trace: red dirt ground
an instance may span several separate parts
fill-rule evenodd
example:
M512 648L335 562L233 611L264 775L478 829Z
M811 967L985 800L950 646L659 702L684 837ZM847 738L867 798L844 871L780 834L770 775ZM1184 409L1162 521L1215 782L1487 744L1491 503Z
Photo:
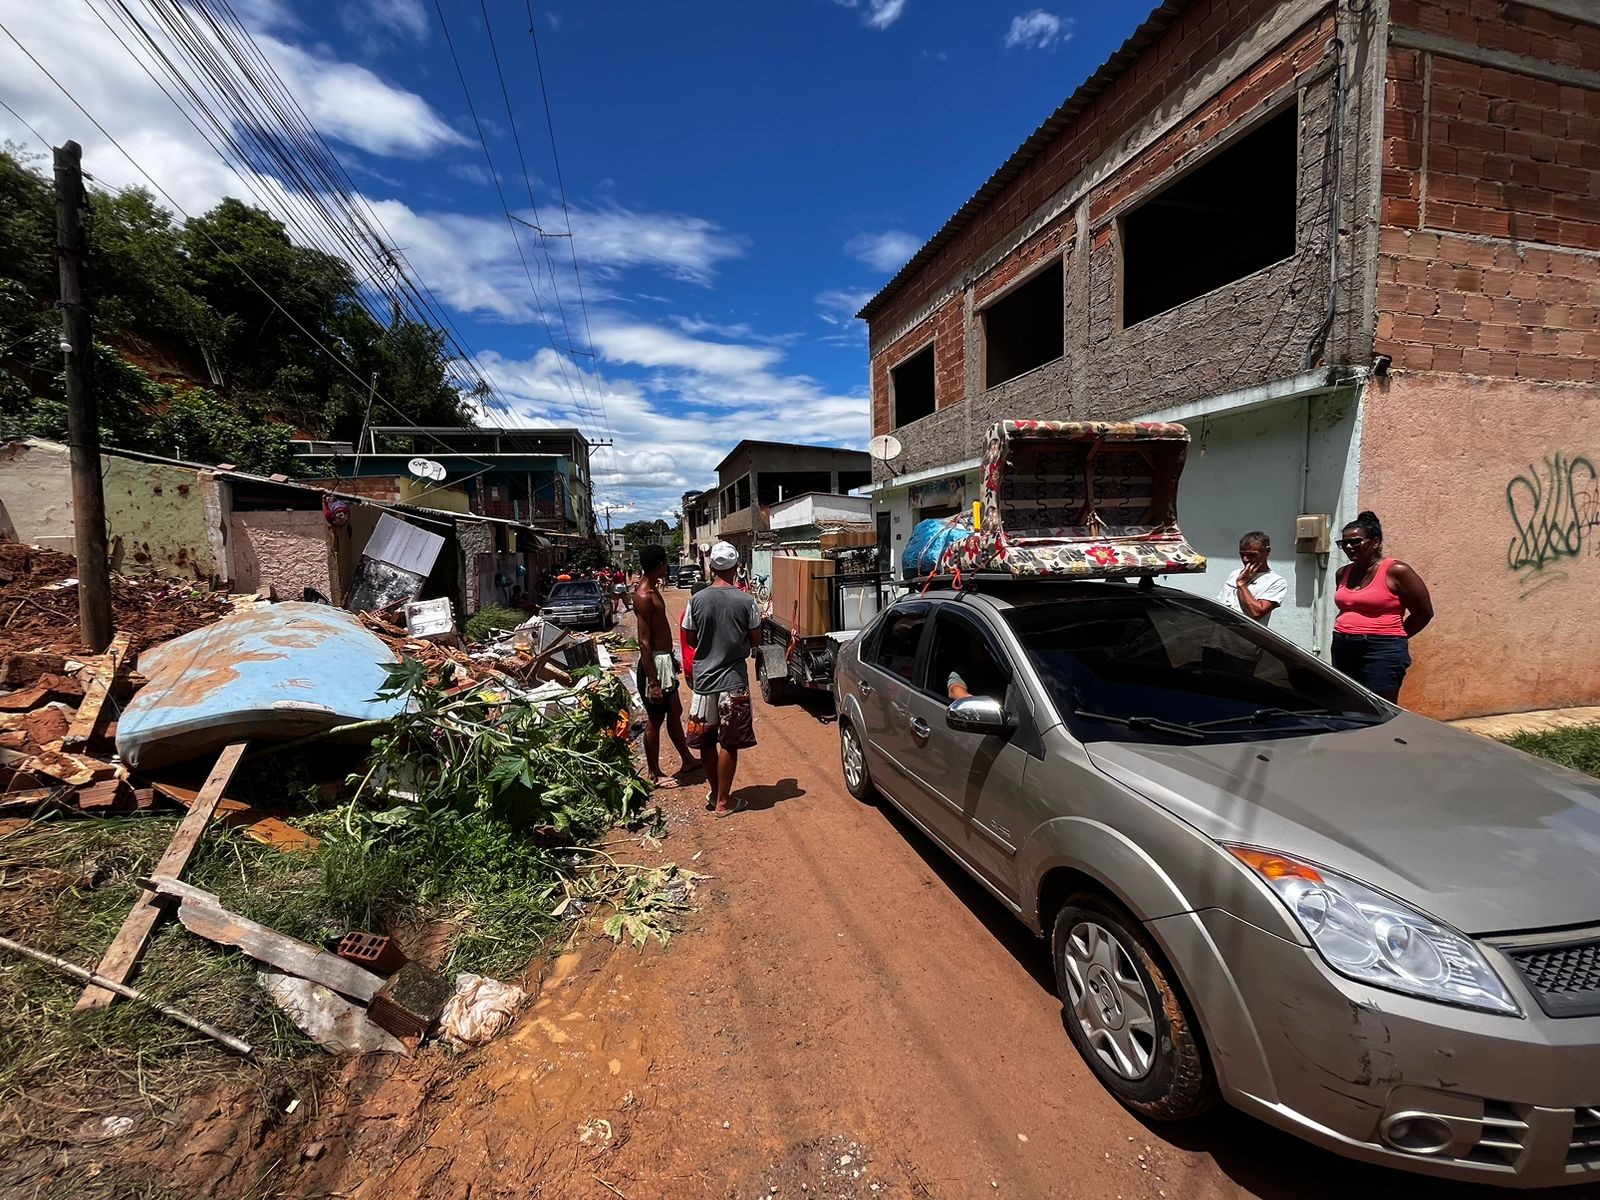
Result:
M1357 1166L1227 1112L1181 1129L1147 1127L1110 1099L1077 1057L1062 1027L1045 948L899 817L849 798L838 777L836 728L813 706L758 709L759 746L740 763L739 789L751 809L725 822L708 819L696 790L660 794L671 817L667 856L708 874L693 924L667 951L620 949L589 939L548 967L535 1002L497 1043L460 1060L432 1050L413 1062L374 1058L347 1063L286 1116L282 1096L264 1118L252 1092L202 1100L158 1133L130 1136L127 1150L178 1195L344 1197L360 1200L446 1200L542 1197L642 1200L693 1198L1049 1197L1318 1200L1403 1193L1414 1200L1504 1195Z

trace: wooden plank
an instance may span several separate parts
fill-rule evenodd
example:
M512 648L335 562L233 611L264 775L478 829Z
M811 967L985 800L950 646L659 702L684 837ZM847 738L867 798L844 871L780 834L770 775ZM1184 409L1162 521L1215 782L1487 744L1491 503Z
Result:
M322 846L319 839L242 801L224 798L217 804L217 812L224 823L231 828L239 828L248 838L284 851L310 851ZM153 788L187 808L193 807L199 796L199 791L177 784L154 781Z
M63 747L69 749L87 744L93 737L100 720L106 699L118 673L121 669L131 644L132 633L123 632L116 635L99 664L86 668L92 675L84 686L84 697L63 741Z
M182 821L152 873L175 878L180 876L213 815L248 744L235 741L221 751L194 804ZM164 911L157 905L155 893L145 889L141 894L103 957L95 973L119 983L128 983ZM116 994L91 984L84 992L75 1006L75 1012L104 1009L114 1002Z
M254 959L326 987L352 999L368 1004L385 984L385 979L320 947L294 939L258 923L225 910L215 895L158 872L145 881L158 895L176 897L180 902L176 916L186 929L220 945L236 947Z

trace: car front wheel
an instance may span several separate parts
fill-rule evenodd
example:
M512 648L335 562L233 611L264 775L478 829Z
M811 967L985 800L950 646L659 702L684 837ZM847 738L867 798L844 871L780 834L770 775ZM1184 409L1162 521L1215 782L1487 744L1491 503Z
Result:
M1154 1120L1182 1120L1200 1115L1215 1105L1217 1098L1215 1080L1187 1003L1136 920L1118 907L1096 896L1077 896L1057 913L1052 936L1053 958L1068 1031L1078 1051L1106 1088L1132 1110Z
M839 722L841 741L841 763L846 788L853 797L865 803L873 803L877 798L877 792L871 780L864 752L864 744L849 717L841 717Z

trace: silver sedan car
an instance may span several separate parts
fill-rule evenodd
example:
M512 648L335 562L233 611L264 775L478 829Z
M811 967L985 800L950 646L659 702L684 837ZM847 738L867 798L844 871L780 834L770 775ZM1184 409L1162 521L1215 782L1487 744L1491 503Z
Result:
M1393 707L1253 622L1185 592L1110 582L988 584L901 598L840 654L835 680L845 784L858 799L887 798L1050 944L1071 1038L1092 1071L1125 1105L1154 1120L1194 1117L1219 1099L1344 1155L1437 1175L1524 1187L1600 1180L1600 782Z

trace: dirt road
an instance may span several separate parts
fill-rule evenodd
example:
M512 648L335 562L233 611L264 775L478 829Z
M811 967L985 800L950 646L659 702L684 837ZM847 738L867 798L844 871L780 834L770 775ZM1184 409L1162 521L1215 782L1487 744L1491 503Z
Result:
M708 818L699 789L660 794L672 817L669 856L712 876L700 887L701 912L668 952L621 950L590 940L552 966L533 1009L462 1078L448 1062L358 1064L317 1099L312 1112L245 1132L220 1115L165 1140L190 1177L245 1185L265 1162L276 1164L260 1193L443 1200L453 1197L895 1197L1314 1198L1396 1193L1418 1198L1503 1194L1419 1180L1345 1162L1232 1113L1177 1130L1146 1127L1109 1098L1078 1059L1064 1033L1045 948L892 811L858 804L840 784L836 727L822 704L769 709L757 702L759 747L743 756L737 785L750 810L722 822Z

